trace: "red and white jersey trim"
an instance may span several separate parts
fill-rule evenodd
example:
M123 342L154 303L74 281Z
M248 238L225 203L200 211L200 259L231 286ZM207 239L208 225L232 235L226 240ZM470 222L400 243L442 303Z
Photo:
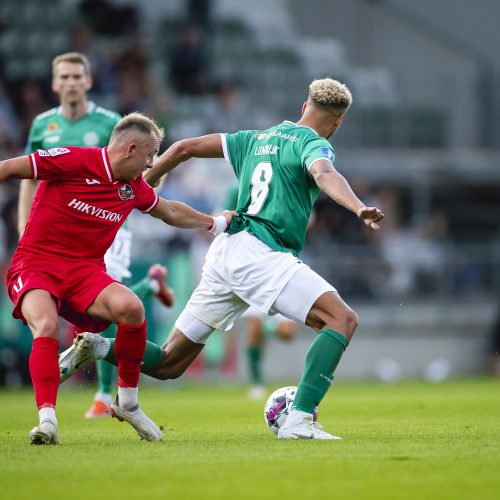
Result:
M112 176L110 167L107 160L105 150L107 150L107 147L106 147L101 150L101 151L103 162L104 165L110 182L113 182L113 178Z
M30 161L33 172L33 180L37 180L38 172L38 170L35 156L34 154L30 154L29 157L30 157Z
M156 194L154 203L147 209L141 212L146 213L147 213L154 209L157 205L159 202L159 196L157 195Z

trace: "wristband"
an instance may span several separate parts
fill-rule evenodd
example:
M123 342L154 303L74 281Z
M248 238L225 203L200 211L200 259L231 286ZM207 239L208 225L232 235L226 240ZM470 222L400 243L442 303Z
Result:
M224 216L220 215L221 216L211 217L213 218L213 222L212 226L208 229L208 231L215 235L217 235L225 231L228 225L226 218Z

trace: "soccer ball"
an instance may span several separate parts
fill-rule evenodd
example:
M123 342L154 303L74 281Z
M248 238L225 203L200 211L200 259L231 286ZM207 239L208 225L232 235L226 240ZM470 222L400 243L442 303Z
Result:
M287 386L278 389L271 394L265 404L264 411L264 418L267 425L273 434L277 434L280 428L284 423L292 406L297 389L295 386ZM313 421L316 422L318 414L318 409L317 406L313 414Z

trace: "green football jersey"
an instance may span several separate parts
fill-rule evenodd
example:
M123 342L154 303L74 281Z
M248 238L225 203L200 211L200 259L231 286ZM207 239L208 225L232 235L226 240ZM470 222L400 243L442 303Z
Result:
M326 159L333 162L334 151L330 143L308 127L286 121L267 130L261 131L250 130L221 135L225 158L230 162L239 181L238 200L236 210L239 215L234 217L226 232L233 234L245 229L274 250L288 252L297 256L304 246L306 230L314 203L320 191L309 171L310 166L317 160Z
M223 206L223 210L236 210L237 206L239 189L238 185L233 185L229 190L226 197L225 202Z
M72 146L92 146L103 147L108 145L112 130L121 117L116 113L95 105L93 102L88 102L88 113L76 120L69 120L63 116L61 106L49 110L37 116L33 121L29 134L25 154L30 154L39 149L50 149L55 147Z

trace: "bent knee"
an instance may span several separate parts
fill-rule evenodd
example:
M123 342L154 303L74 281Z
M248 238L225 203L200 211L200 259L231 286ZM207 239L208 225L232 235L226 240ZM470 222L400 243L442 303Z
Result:
M116 322L122 323L130 325L139 325L143 322L145 318L145 314L144 307L141 301L137 297L133 296L121 301L115 308L114 314L116 318Z
M350 340L354 334L359 324L359 317L356 312L355 312L351 309L349 309L346 314L344 321L345 321L345 329L347 338Z
M34 337L48 337L52 338L59 339L59 319L51 316L47 316L37 320L29 325L32 330Z

